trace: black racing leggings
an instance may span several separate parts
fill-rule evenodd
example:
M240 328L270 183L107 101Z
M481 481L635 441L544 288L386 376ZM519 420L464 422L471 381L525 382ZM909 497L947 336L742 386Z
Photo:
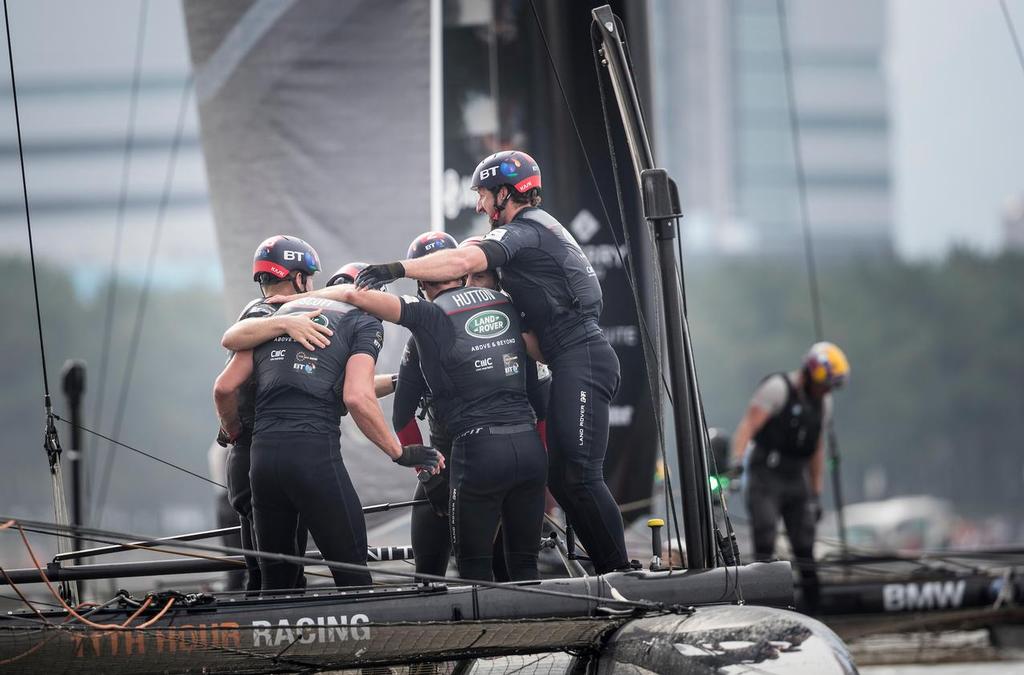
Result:
M228 494L229 503L237 514L240 527L241 547L247 550L255 551L256 547L253 524L252 501L252 490L250 480L250 438L246 437L245 442L236 444L229 449L226 466ZM261 576L258 556L245 556L246 572L245 591L257 591L261 589ZM308 539L308 530L300 518L295 549L304 555ZM298 569L298 578L294 587L304 587L304 577Z
M604 462L608 443L610 402L618 387L620 375L618 358L609 343L602 336L561 352L551 361L552 381L547 418L547 439L549 458L549 490L561 506L592 561L598 574L628 566L621 514L604 480Z
M428 499L429 504L414 506L412 510L411 533L411 541L415 558L415 570L419 573L442 576L446 574L451 551L451 540L449 532L448 513L449 479L450 466L446 466L442 472L431 478L428 483L418 483L414 496L415 500ZM450 448L445 455L447 464L451 456Z
M788 470L773 469L758 461L759 451L755 449L745 479L745 495L754 544L754 557L756 561L768 561L774 558L778 519L783 520L801 579L804 605L811 610L815 607L819 597L819 582L813 558L813 547L817 522L811 507L811 495L808 476L803 463Z
M338 434L263 433L255 436L252 443L250 472L254 521L257 545L260 551L295 554L299 517L305 523L325 560L366 566L367 542L365 521L360 502L341 458ZM261 558L262 590L292 588L296 577L296 565ZM350 571L331 569L336 586L369 585L371 581L370 571Z
M449 514L453 549L455 553L460 577L467 579L493 580L492 563L495 536L501 519L509 576L513 581L538 579L537 562L543 520L546 459L544 448L535 429L530 424L527 429L513 433L500 433L514 427L485 428L462 436L455 441L452 454Z
M414 500L426 499L431 503L412 507L411 539L415 557L415 568L418 573L444 576L447 572L451 551L451 540L448 514L449 484L449 470L448 466L426 483L419 483L414 494ZM492 570L494 581L506 582L511 580L506 559L503 532L500 526L495 537L492 555ZM451 453L450 447L442 451L448 463Z
M218 529L230 527L239 523L239 516L231 505L226 490L218 493L216 504L216 523ZM232 592L246 590L247 572L246 568L236 568L226 573L224 590ZM240 532L224 535L221 539L225 546L236 548L242 548Z

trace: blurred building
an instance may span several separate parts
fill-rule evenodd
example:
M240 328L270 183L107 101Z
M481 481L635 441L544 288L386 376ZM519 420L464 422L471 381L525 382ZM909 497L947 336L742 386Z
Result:
M691 250L718 253L790 254L803 252L799 196L778 2L767 0L651 0L651 33L658 156L678 181L687 218L683 227ZM824 255L889 254L892 249L890 134L884 57L886 42L886 2L878 0L851 3L838 0L789 0L785 3L800 142L808 192L809 217L816 249Z
M198 135L195 102L191 86L180 3L155 3L145 12L140 4L104 2L79 5L64 3L57 19L48 3L27 3L12 9L11 22L26 176L37 255L45 263L70 267L79 290L90 293L106 279L116 253L116 271L137 282L147 274L150 249L160 221L164 223L151 272L156 285L179 285L195 281L220 282L219 260L196 257L195 251L217 250L209 209L205 168ZM0 104L6 116L0 126L0 246L17 255L27 250L25 217L10 76L6 68L0 78ZM174 152L178 118L184 97L186 117ZM141 50L138 89L132 89L137 48ZM115 246L115 229L120 217L123 224L120 247ZM133 133L129 134L133 102L135 109ZM70 265L84 259L90 265Z
M1003 215L1004 249L1019 252L1024 252L1024 193L1010 199L1006 204Z

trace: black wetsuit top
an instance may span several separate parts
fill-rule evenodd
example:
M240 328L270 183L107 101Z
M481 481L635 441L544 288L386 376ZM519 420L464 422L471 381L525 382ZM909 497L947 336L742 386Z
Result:
M404 351L399 369L394 401L392 422L395 430L401 430L411 421L419 408L422 412L420 417L425 416L429 424L431 446L442 451L447 456L451 446L451 437L433 410L432 405L433 397L423 376L419 356L414 338L410 337ZM550 390L551 375L546 366L540 366L527 356L526 377L527 395L538 421L545 419Z
M250 376L237 392L238 414L242 430L240 437L236 440L235 445L248 445L251 439L255 416L256 381L254 376ZM267 318L277 312L278 306L266 302L264 298L258 298L249 302L238 317L238 321L251 318Z
M523 317L524 327L537 334L541 350L550 361L566 348L582 343L601 333L598 323L603 304L601 287L596 274L582 250L570 233L553 216L538 208L530 207L522 210L506 225L492 229L479 245L487 257L488 269L498 269L502 287L512 298Z
M419 354L422 373L431 393L431 408L452 438L472 428L535 422L535 417L526 394L527 368L533 366L526 353L517 312L508 297L499 292L483 288L467 287L445 290L430 303L411 296L402 296L402 311L398 323L411 330Z
M765 451L777 450L781 454L792 459L805 460L809 459L817 449L822 425L823 405L821 400L815 400L809 395L801 396L786 373L777 373L767 377L783 377L787 387L787 399L783 408L763 425L754 438L757 447Z
M250 469L250 448L255 417L255 402L256 382L254 376L250 376L237 391L237 409L242 431L229 450L226 462L226 473L229 502L237 514L240 526L240 538L243 549L256 550L251 498L252 493L249 475ZM265 302L265 298L256 298L248 303L238 317L238 321L250 318L267 318L276 313L278 306ZM245 555L246 573L246 591L259 590L262 584L258 558ZM297 539L297 549L305 550L307 532L305 526L300 526Z
M268 430L277 433L317 433L338 434L342 407L342 395L346 363L354 354L365 353L376 359L383 344L383 329L380 321L363 311L344 303L318 298L304 298L281 305L278 314L290 314L322 309L321 314L313 320L322 321L334 332L328 347L309 352L287 335L276 338L257 347L252 354L257 382L255 435Z
M418 408L421 408L428 421L430 432L430 445L444 454L446 459L450 454L452 440L445 427L433 409L432 396L423 375L419 355L414 338L410 337L403 354L399 369L394 401L392 422L396 431L403 429L414 416Z

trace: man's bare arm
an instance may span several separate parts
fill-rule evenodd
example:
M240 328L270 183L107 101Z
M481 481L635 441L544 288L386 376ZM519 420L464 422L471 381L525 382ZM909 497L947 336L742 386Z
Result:
M374 376L374 390L376 398L382 398L395 393L395 385L396 375L392 374L378 374Z
M539 343L535 335L530 330L522 333L523 342L527 352L531 359L539 363L547 363L545 358L539 347Z
M469 274L487 270L487 259L482 249L478 246L473 245L461 248L442 250L420 258L401 261L406 277L427 281L446 281L460 278Z
M347 361L343 395L345 404L357 426L367 438L388 455L391 459L407 466L413 466L399 460L407 453L387 424L373 390L373 377L374 359L367 354L355 354ZM415 449L423 463L421 467L414 454L412 461L416 463L417 468L437 475L444 467L444 456L432 449L411 445L409 449Z
M402 448L397 438L388 426L374 392L374 360L370 355L361 353L351 356L347 361L343 394L345 404L357 426L365 436L393 460L401 456Z
M749 442L760 430L768 419L770 415L768 411L758 405L750 404L744 416L733 435L732 440L732 466L742 465Z
M825 446L827 430L822 428L816 449L810 460L808 467L810 476L810 483L813 495L820 496L823 491Z
M332 286L301 294L284 296L273 296L267 300L274 302L284 302L297 300L306 297L315 297L328 299L353 305L385 321L397 323L401 314L401 302L398 297L389 293L372 290L361 290L350 284L338 284Z
M306 349L312 351L317 347L324 348L329 344L328 336L333 335L333 331L310 320L321 313L320 308L309 312L262 318L258 317L241 320L229 327L222 338L222 346L233 351L249 350L277 337L287 334Z
M234 439L241 433L241 425L238 415L237 391L253 373L252 351L241 351L235 353L215 381L214 390L214 397L215 405L222 429L227 433L228 437Z

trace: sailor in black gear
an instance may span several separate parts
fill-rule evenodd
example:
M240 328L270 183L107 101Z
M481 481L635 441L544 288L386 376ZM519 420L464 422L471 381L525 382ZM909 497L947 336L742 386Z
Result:
M241 547L247 550L257 550L254 536L249 473L252 430L255 417L255 381L250 377L238 390L238 414L242 432L232 441L221 429L217 440L220 445L229 447L226 463L226 478L229 502L237 514L240 526ZM301 275L314 275L319 267L316 253L307 243L298 238L281 235L267 239L256 248L253 267L254 281L270 287L276 285L294 289ZM326 346L327 342L321 333L323 327L308 321L299 321L303 317L297 315L277 322L282 335L290 329L296 339L302 339L307 347ZM261 297L249 302L239 315L238 321L253 318L268 318L276 313L277 307ZM245 590L254 591L261 589L261 578L257 556L245 556L246 570ZM296 550L301 556L305 551L308 530L300 523L296 540ZM293 586L304 586L304 578L300 573ZM285 249L290 251L285 261Z
M430 389L432 408L453 439L451 459L449 513L452 540L461 578L492 580L492 549L499 518L503 523L506 554L511 580L537 579L537 556L543 518L546 459L526 392L526 349L516 309L506 295L485 288L463 287L462 279L420 284L429 302L407 296L400 299L377 291L359 291L347 285L324 290L337 292L336 297L410 329L418 349L423 377Z
M392 422L400 441L404 444L422 443L422 438L416 421L417 409L429 421L430 445L445 457L447 468L429 480L418 484L414 496L415 501L425 499L429 502L412 507L411 541L415 556L415 570L420 573L442 576L446 573L451 552L451 542L448 519L449 475L451 459L451 438L432 406L432 396L422 373L419 356L414 338L410 337L403 354L397 377Z
M216 528L221 529L234 527L235 531L221 537L221 542L227 547L242 548L241 528L245 525L241 520L241 516L232 505L227 487L227 461L230 450L229 444L219 441L210 445L207 455L210 479L218 484L214 489L215 498ZM225 573L223 590L230 592L247 590L247 583L252 575L247 566L233 569ZM258 573L258 559L254 556L245 556L245 563L254 565ZM253 550L250 539L249 550ZM248 534L251 538L251 527ZM259 589L258 585L253 588Z
M430 445L443 454L450 463L452 439L432 406L433 397L423 377L415 339L411 337L406 346L398 372L393 411L393 425L401 442L407 444L423 442L416 421L418 408L420 419L427 418L430 433ZM417 572L442 576L446 573L451 552L448 518L449 470L446 469L427 482L418 485L414 497L417 501L425 499L429 502L412 508L412 541ZM543 441L543 421L546 411L550 374L544 364L535 364L528 358L526 364L527 394L538 421L538 430ZM503 532L499 530L493 550L492 567L495 581L507 581L511 579L506 561ZM484 271L470 276L468 285L498 290L497 276L492 272ZM437 235L428 233L416 239L407 257L416 259L427 253L425 246L415 247L420 238L434 239ZM453 247L454 240L448 237L443 247L434 245L432 250ZM458 244L464 246L483 237L471 237Z
M803 367L797 371L775 373L764 378L755 392L732 440L733 467L743 467L747 507L751 524L755 561L773 560L778 519L783 519L801 578L803 608L812 612L817 605L819 584L813 557L816 525L821 516L820 496L823 486L825 432L830 423L832 404L831 391L844 383L849 373L849 364L841 350L832 343L816 343L806 355Z
M403 276L424 280L452 279L486 269L498 269L502 286L523 316L523 328L536 334L540 349L552 372L551 396L547 419L547 437L549 456L549 489L561 505L599 573L628 568L622 517L604 480L603 469L608 437L610 403L620 380L619 359L597 324L602 306L602 292L597 276L579 245L554 217L539 208L541 180L538 164L525 153L510 150L487 157L475 170L472 185L478 194L477 211L488 215L493 228L479 245L417 259L369 266L358 274L357 285L369 288Z
M547 448L546 433L546 419L550 393L551 377L550 370L546 364L536 362L530 357L527 362L527 394L531 405L537 418L537 429L543 443ZM495 542L493 565L495 581L510 581L503 545L503 533L500 527ZM483 270L467 276L467 285L486 288L501 291L497 270ZM463 247L477 245L484 239L484 235L473 235L460 242L459 247ZM545 512L555 505L549 491L545 493Z
M527 393L532 407L537 418L538 430L546 447L546 422L548 405L550 400L551 371L546 364L536 362L530 357L527 372ZM502 291L497 270L486 269L468 275L466 285L487 288L493 290ZM459 248L476 245L485 239L484 235L473 235L459 243Z
M238 414L242 428L241 434L230 443L226 464L226 472L229 502L237 514L240 524L241 546L247 550L256 550L252 516L251 489L249 478L251 437L255 414L255 380L250 377L238 391ZM239 316L238 320L257 317L265 318L274 314L278 307L266 303L260 298L250 302ZM245 589L249 591L261 590L261 579L258 557L245 555L246 573ZM299 527L295 549L304 551L306 540L304 527ZM221 433L217 440L224 445L229 445L226 438Z
M373 391L373 366L383 342L383 331L379 320L343 303L311 298L283 305L278 316L300 315L327 328L333 337L329 345L314 352L286 335L261 344L252 351L238 351L215 385L215 399L223 428L232 439L240 434L236 392L254 372L257 383L250 472L255 530L259 551L294 554L297 523L300 516L306 523L323 556L328 560L366 566L366 533L362 509L339 453L342 400L368 438L400 464L437 471L437 454L424 447L402 448L387 428ZM262 589L292 588L296 577L295 565L261 558ZM331 570L337 586L370 584L369 571ZM296 282L299 291L312 289L308 275Z

